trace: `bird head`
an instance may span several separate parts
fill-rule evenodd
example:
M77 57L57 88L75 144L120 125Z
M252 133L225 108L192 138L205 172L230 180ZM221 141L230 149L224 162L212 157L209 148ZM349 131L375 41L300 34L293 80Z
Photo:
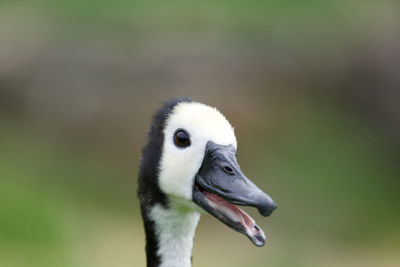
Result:
M198 102L188 101L182 101L174 105L164 117L163 124L161 128L163 141L158 169L158 186L160 191L170 199L178 200L190 209L208 213L212 215L229 227L247 236L257 247L265 244L265 236L262 230L249 215L236 205L253 206L264 216L269 216L277 206L273 200L250 180L244 174L237 161L237 142L233 128L224 115L214 108Z
M237 160L237 142L233 128L224 115L216 109L207 105L187 99L173 99L165 104L155 115L149 134L148 144L144 147L139 174L139 187L138 192L142 207L142 212L151 211L147 209L159 203L170 208L177 205L186 209L210 214L231 228L247 236L257 246L263 246L265 242L265 236L262 230L249 215L237 206L251 206L257 208L261 215L268 217L277 206L273 200L250 180L245 175L241 169Z

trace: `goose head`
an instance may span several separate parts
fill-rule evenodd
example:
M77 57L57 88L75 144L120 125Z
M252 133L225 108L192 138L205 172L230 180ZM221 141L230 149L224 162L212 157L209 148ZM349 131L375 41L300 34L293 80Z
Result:
M179 203L189 210L210 214L229 227L245 235L257 246L263 246L265 242L265 236L263 231L247 213L237 206L251 206L257 208L260 214L268 217L277 206L273 200L250 180L244 174L237 161L237 142L233 128L224 115L215 108L188 99L172 101L167 109L156 115L155 120L159 117L159 125L153 125L150 135L155 135L154 131L159 131L158 140L160 148L157 166L157 175L153 181L159 193L160 199L167 203ZM151 139L147 146L151 146ZM152 195L152 199L158 198Z

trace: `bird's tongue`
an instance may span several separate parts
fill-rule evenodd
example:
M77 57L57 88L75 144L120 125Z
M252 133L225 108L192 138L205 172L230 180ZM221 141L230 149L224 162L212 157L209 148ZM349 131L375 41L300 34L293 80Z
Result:
M205 191L202 192L202 193L210 206L219 211L218 218L230 227L237 231L242 233L249 237L252 242L257 246L263 246L265 242L265 235L263 231L248 214L236 206L223 199L215 194Z

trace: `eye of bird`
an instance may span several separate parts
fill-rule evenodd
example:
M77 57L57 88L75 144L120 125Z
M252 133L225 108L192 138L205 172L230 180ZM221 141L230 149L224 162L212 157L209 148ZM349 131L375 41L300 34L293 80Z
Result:
M184 148L190 146L191 143L190 140L188 133L184 130L183 129L179 129L175 132L174 137L174 142L177 147Z

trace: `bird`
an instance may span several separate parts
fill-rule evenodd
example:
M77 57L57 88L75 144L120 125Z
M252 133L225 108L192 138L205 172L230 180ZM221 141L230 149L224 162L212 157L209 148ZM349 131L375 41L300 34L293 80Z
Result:
M192 267L192 252L195 230L200 218L200 214L210 214L232 229L247 236L255 246L263 246L266 240L264 232L249 215L237 206L251 206L256 208L262 216L268 216L278 207L273 199L263 191L244 175L237 161L237 142L234 129L223 114L215 108L189 98L172 98L165 102L154 114L142 153L140 161L137 192L144 226L146 242L145 249L147 267Z

